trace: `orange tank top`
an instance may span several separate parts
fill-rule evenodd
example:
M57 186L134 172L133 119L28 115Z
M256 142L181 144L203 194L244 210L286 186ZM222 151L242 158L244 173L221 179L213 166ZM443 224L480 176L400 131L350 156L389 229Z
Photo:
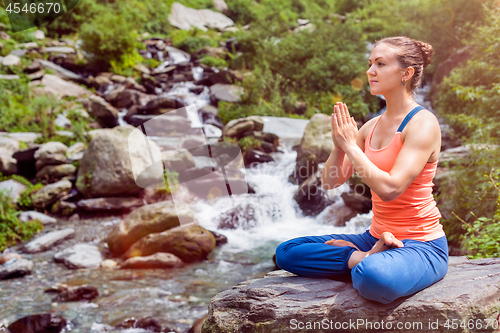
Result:
M424 241L430 241L446 235L440 222L441 215L432 194L432 180L435 175L438 161L427 163L421 172L402 194L397 198L391 201L382 201L378 195L371 189L373 218L370 232L374 237L379 238L382 232L388 231L394 234L398 240L409 239ZM415 113L424 108L419 107L409 113L389 144L381 149L372 149L370 145L373 132L383 114L379 118L365 140L365 155L380 169L389 173L392 168L397 156L403 145L401 138L402 129Z

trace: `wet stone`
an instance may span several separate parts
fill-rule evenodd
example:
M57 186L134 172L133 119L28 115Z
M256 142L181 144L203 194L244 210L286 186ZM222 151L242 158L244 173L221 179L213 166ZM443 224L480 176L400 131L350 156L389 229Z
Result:
M8 326L9 331L12 333L39 333L44 332L57 333L62 331L66 326L66 319L61 316L54 314L37 314L24 317L16 321Z

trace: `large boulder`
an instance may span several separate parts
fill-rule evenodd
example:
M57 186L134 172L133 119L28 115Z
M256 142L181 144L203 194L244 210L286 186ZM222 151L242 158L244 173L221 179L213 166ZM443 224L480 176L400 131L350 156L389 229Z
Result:
M331 118L324 114L314 114L311 118L305 129L302 139L299 146L299 152L308 151L316 157L316 163L320 164L326 161L334 147L334 145L331 134Z
M177 227L163 232L150 234L142 238L137 242L132 245L125 255L126 259L137 256L148 256L158 252L172 253L183 261L189 263L205 259L210 252L215 248L216 240L211 232L196 224L190 224L183 226Z
M161 161L161 152L159 148L154 142L147 140L141 132L128 125L99 131L91 141L80 163L76 185L77 189L87 197L99 197L132 196L140 192L141 188L139 185L150 184L163 179L163 168L161 163L157 165L152 163L151 156L157 161ZM139 173L143 182L138 185Z
M494 331L491 326L497 323L498 287L500 280L500 259L489 259L469 260L464 257L450 257L449 271L444 279L425 289L411 296L402 298L385 305L364 299L352 286L352 282L339 281L323 278L314 278L302 277L283 271L276 271L268 274L265 278L246 281L215 296L210 303L208 317L203 327L203 333L256 332L262 333L299 331L306 332L450 332L455 325L461 332L460 324L471 325L471 331ZM485 329L488 322L490 329Z
M174 204L174 201L164 201L144 206L135 210L114 226L109 235L107 241L109 248L114 255L118 256L124 253L136 242L142 238L152 233L158 233L176 227L180 225L179 216L182 220L194 222L194 216L188 205Z

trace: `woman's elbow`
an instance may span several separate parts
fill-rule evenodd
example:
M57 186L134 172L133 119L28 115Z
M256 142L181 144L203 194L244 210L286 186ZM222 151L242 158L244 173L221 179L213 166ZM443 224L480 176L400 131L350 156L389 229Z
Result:
M379 196L382 201L392 201L398 198L402 193L402 192L395 190L390 190L386 191L380 195Z

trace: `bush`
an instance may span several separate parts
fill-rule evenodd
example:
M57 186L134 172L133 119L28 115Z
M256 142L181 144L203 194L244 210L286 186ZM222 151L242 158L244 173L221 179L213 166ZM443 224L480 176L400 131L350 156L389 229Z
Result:
M455 173L444 185L447 190L441 196L443 211L443 225L450 241L456 245L462 240L474 255L489 255L490 251L481 252L483 247L488 246L486 241L478 244L479 248L472 245L477 237L485 237L485 230L493 233L498 203L498 194L494 183L489 176L492 169L496 169L500 163L500 148L494 145L499 143L500 135L500 124L498 120L498 105L500 105L500 60L496 53L500 40L500 8L487 10L484 25L473 30L470 43L473 47L471 59L463 66L453 69L449 77L443 80L439 97L436 104L436 110L451 126L458 137L465 144L479 144L475 147L485 147L473 149L472 154L462 161L458 161L449 169ZM477 220L477 216L483 217Z
M94 61L112 66L115 71L120 72L133 67L136 62L142 61L142 57L138 53L136 49L143 46L137 41L138 35L136 31L137 26L135 21L122 15L115 15L118 13L111 11L104 11L95 15L97 16L90 22L83 23L80 29L80 37L82 41L82 49L92 55Z
M467 230L463 238L464 240L464 247L470 252L468 256L472 259L490 257L500 257L500 173L498 169L492 169L489 175L488 175L493 185L497 195L496 206L496 211L493 218L484 217L484 216L478 218L471 224L464 221L459 218L466 226Z
M37 220L31 221L24 223L17 218L18 213L15 208L9 196L5 193L0 191L0 252L4 251L8 247L16 244L17 242L26 240L32 237L36 233L40 232L43 228L43 224Z

